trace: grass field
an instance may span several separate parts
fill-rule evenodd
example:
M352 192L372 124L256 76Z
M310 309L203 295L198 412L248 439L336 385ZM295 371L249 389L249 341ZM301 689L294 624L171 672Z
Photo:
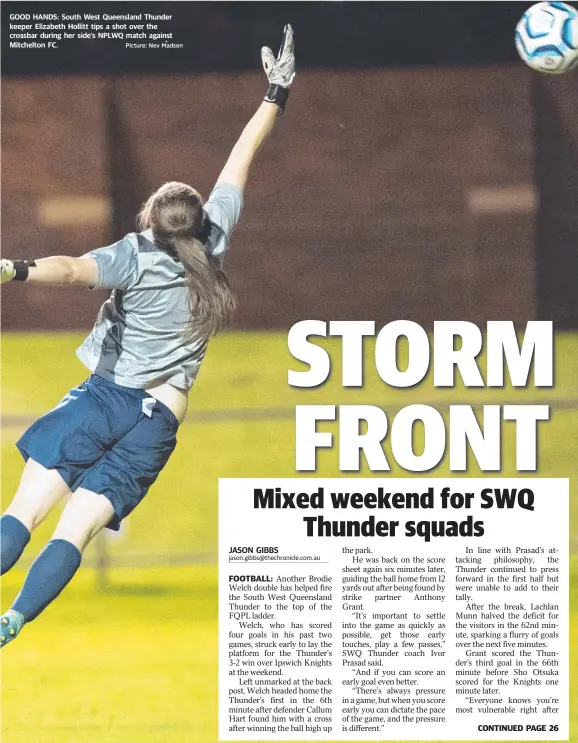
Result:
M83 569L63 595L2 654L2 743L213 743L216 739L217 629L217 571L214 563L178 567L114 568L107 592L97 592L95 572ZM553 401L552 420L541 429L539 476L571 478L571 525L578 523L576 438L578 431L578 335L563 334L558 338L556 387L551 390L476 390L436 391L429 380L411 391L392 390L379 382L369 365L364 390L340 390L338 368L324 387L305 391L287 387L287 368L298 368L288 355L284 334L232 334L213 343L192 399L191 423L180 429L178 450L147 498L129 520L127 531L107 545L112 557L162 562L172 555L194 553L210 561L217 550L217 477L295 477L293 406L298 403L364 403L398 406L420 401L444 406L451 402ZM39 415L55 404L66 390L84 378L84 370L73 354L81 336L70 334L6 334L3 341L2 380L2 412L8 421L2 436L2 498L7 505L21 472L21 459L13 445L28 417ZM513 428L505 426L503 477L515 475ZM318 476L338 476L337 457L333 450L320 454ZM22 583L23 571L15 568L2 583L5 606ZM50 535L56 514L34 536L23 559L29 560ZM578 637L576 607L578 570L573 569L572 633L574 644ZM578 733L578 693L573 689L573 741ZM450 473L446 461L432 474L439 477ZM391 475L410 476L398 468Z

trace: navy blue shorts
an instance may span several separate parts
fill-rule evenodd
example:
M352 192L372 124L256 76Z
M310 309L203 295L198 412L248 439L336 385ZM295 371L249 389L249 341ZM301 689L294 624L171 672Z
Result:
M31 458L47 468L57 470L73 492L80 487L103 495L109 499L116 514L106 527L118 531L121 522L141 501L167 462L175 447L178 422L175 416L167 406L151 397L143 390L124 387L92 374L84 383L70 391L55 408L37 420L16 443L25 460Z

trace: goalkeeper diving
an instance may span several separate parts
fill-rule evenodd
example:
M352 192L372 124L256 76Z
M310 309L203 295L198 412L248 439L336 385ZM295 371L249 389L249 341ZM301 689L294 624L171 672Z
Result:
M28 261L2 259L1 283L75 285L112 289L112 293L99 312L93 329L76 353L91 375L64 396L57 406L37 420L16 443L25 463L18 490L0 521L1 573L5 573L17 563L30 539L31 533L60 501L69 498L52 537L30 567L21 590L9 610L0 617L1 645L9 643L59 595L80 567L83 550L104 527L118 531L121 522L140 503L175 449L179 426L185 417L189 394L206 353L209 338L229 326L236 303L223 265L231 234L241 214L243 195L251 164L284 109L295 74L293 31L286 25L278 57L263 47L262 60L269 84L266 96L235 144L206 203L192 186L176 182L165 183L147 199L138 217L138 229L112 245L92 250L81 257L59 256ZM9 302L12 288L4 290L4 302ZM170 493L160 494L170 508Z

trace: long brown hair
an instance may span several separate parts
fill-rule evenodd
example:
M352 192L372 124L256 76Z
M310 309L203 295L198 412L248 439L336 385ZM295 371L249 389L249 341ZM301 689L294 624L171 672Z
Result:
M199 238L203 221L203 203L200 194L190 186L177 182L168 182L155 191L144 204L138 217L139 229L152 229L156 245L183 264L186 278L191 319L186 331L188 340L207 338L229 327L236 304L228 279L218 260L208 252Z

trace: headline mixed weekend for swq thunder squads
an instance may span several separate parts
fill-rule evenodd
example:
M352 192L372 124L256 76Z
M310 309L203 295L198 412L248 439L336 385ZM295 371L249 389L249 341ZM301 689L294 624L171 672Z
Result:
M374 492L326 492L321 485L315 492L283 492L280 487L254 490L253 507L257 509L324 509L328 506L335 510L407 509L414 510L438 508L465 511L472 508L522 509L534 512L535 495L531 488L486 487L481 490L478 501L474 492L454 492L446 485L436 494L431 486L424 492L386 492L383 487L377 487ZM453 520L408 520L400 527L400 520L379 521L372 514L365 521L329 521L321 515L311 516L303 516L306 537L356 536L371 537L396 537L403 528L405 537L421 537L426 543L437 537L482 537L485 532L484 522L468 516L460 522ZM533 550L516 547L516 554L530 554Z

